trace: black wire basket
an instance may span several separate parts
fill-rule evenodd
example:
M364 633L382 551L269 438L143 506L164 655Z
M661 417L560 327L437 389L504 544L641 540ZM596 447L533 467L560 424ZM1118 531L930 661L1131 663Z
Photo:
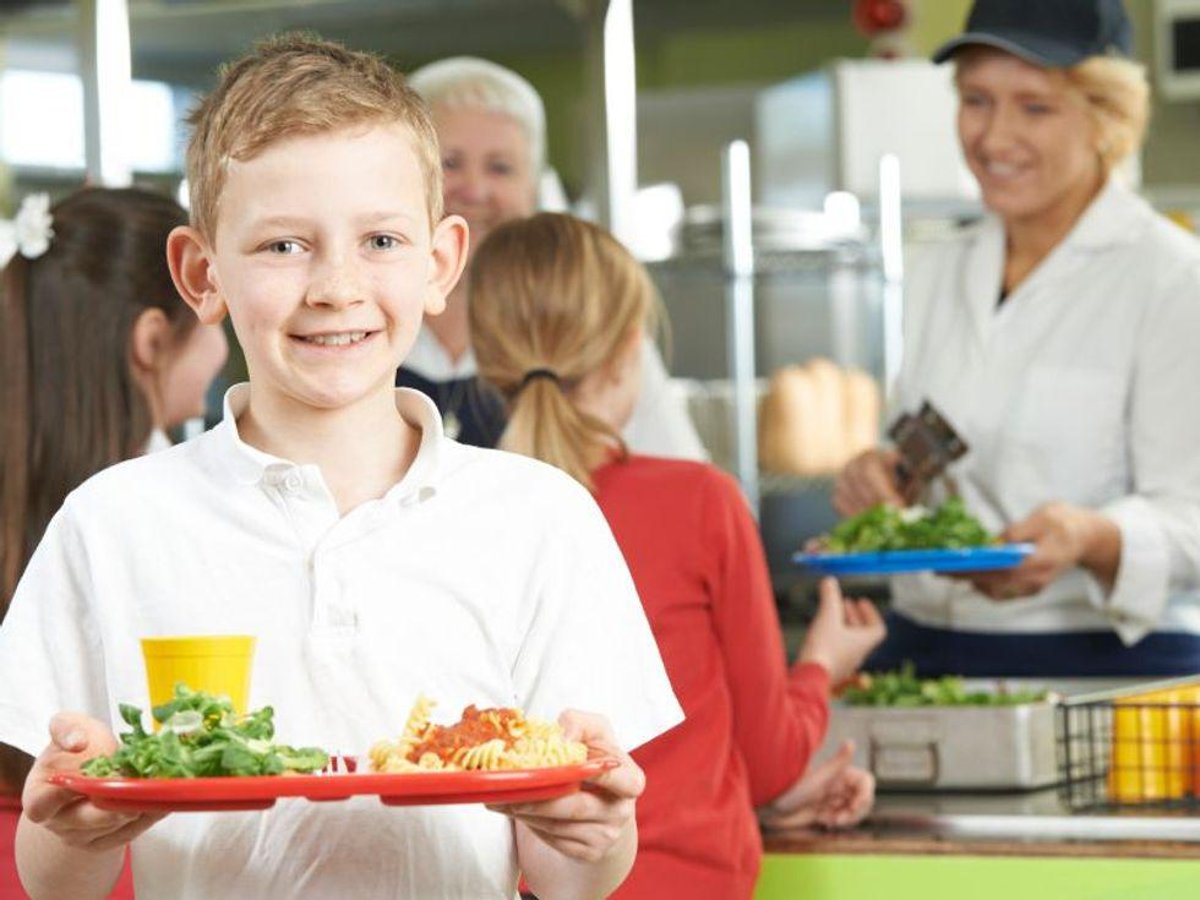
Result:
M1200 810L1200 676L1159 682L1063 699L1058 709L1057 761L1063 802L1076 811L1150 807Z

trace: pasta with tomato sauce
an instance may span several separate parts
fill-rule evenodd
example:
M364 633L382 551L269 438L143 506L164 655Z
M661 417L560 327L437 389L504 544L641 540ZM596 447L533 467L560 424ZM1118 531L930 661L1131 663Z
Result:
M430 720L434 702L423 696L419 696L408 717L401 737L397 741L383 740L371 747L368 754L374 771L388 773L421 770L506 770L549 767L582 763L588 758L586 745L565 738L561 727L555 723L525 717L521 710L513 708L478 708L473 704L465 708L459 722L451 725L437 725Z

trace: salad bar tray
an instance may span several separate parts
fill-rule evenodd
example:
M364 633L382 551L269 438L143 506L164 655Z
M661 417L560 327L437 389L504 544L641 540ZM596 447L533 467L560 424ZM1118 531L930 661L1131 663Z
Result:
M834 704L824 750L832 751L845 739L855 740L855 762L873 773L880 788L922 790L1031 790L1055 784L1059 779L1056 755L1056 707L1051 701L1001 707L977 706L904 708L851 707Z
M1056 750L1058 696L1042 686L1008 680L968 680L958 677L918 678L909 664L897 671L862 675L844 690L840 701L832 708L827 740L827 749L834 749L846 738L856 741L856 762L873 773L880 788L918 790L1031 790L1055 784L1059 779Z

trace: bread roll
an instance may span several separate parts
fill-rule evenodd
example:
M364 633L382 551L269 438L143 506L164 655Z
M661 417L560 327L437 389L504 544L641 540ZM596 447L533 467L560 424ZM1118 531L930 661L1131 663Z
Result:
M783 414L779 385L783 370L777 370L772 376L768 384L768 389L759 406L757 423L758 443L758 463L761 470L772 472L785 471L780 450L781 441L779 433L782 426Z
M846 430L845 418L844 381L842 371L831 361L819 357L810 360L805 367L814 389L814 408L813 419L807 430L812 432L807 438L814 448L814 474L831 473L839 469L845 457L844 439Z
M768 471L799 475L813 475L819 466L818 449L813 440L817 413L816 390L809 373L799 366L788 366L777 371L772 377L763 407L759 425L761 466Z
M858 453L876 446L879 441L879 429L881 413L881 392L875 379L865 372L854 368L844 372L845 430L843 464Z

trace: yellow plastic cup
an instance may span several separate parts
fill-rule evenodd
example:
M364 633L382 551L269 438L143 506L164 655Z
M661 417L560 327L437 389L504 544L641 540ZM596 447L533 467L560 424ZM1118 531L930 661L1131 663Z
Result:
M256 638L246 635L211 635L143 638L141 642L152 708L173 699L176 684L182 682L191 689L228 697L238 714L244 714L248 707L251 668Z

